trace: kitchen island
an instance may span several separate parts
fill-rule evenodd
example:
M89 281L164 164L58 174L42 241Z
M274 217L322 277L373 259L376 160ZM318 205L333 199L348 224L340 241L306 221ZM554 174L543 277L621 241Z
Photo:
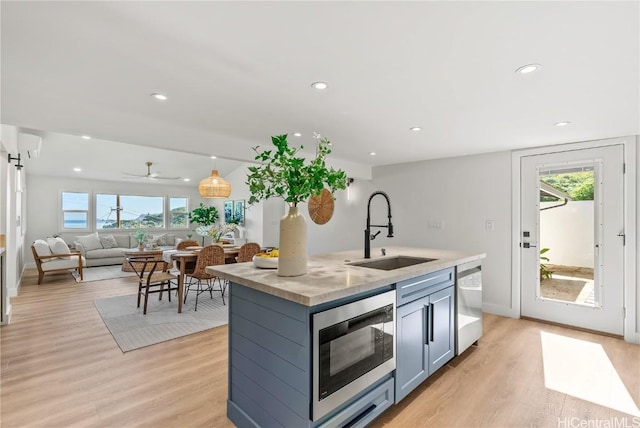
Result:
M207 267L208 272L230 280L229 341L229 389L227 415L238 426L343 426L364 426L395 402L394 369L373 380L357 394L342 399L329 411L316 406L323 398L316 385L322 382L323 376L317 373L324 363L325 356L318 357L318 332L313 331L314 318L338 308L351 306L352 302L364 302L383 295L394 297L390 305L395 313L396 285L400 302L409 302L406 297L412 293L424 299L449 291L441 301L446 303L449 315L439 316L453 332L453 287L455 266L484 258L484 254L473 254L454 251L403 247L388 247L385 256L374 256L371 260L392 258L399 255L436 260L391 270L381 270L351 265L364 260L361 250L340 252L310 257L308 274L297 277L279 277L275 270L258 269L251 263ZM326 357L338 361L363 351L356 346L367 334L371 337L367 359L379 359L390 344L383 345L385 336L393 338L394 359L396 347L393 322L391 335L384 333L383 320L365 330L378 333L380 346L373 339L372 333L354 335L347 341L335 340ZM338 362L338 366L326 371L326 377L339 378L336 372L348 365ZM450 337L444 345L449 359L453 356L453 341ZM397 362L405 361L400 351L408 347L399 345ZM356 345L353 350L341 356L340 351ZM380 250L372 249L372 255L380 254ZM433 325L424 328L433 333ZM429 287L428 294L423 289L426 283ZM434 309L428 315L433 318Z

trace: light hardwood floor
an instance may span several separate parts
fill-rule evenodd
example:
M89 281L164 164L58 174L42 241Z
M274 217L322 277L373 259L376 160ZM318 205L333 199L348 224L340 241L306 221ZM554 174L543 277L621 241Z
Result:
M95 298L135 293L136 284L132 278L76 284L70 275L46 275L43 285L37 286L37 273L29 270L24 278L19 297L12 298L13 312L12 324L0 328L0 426L5 427L228 427L233 425L226 418L227 378L227 327L221 327L123 354L104 325L93 304ZM640 403L640 346L626 343L619 339L530 321L485 315L484 333L479 346L456 358L400 403L389 410L372 424L376 427L449 427L572 427L570 418L589 421L618 419L627 423L627 427L640 426L640 419L545 388L540 338L542 331L601 344L636 404Z

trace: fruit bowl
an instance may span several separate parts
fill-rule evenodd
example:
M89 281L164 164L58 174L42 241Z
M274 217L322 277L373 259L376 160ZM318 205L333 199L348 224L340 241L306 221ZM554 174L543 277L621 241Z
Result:
M253 263L256 267L264 269L276 269L278 266L278 257L260 257L258 254L253 257Z

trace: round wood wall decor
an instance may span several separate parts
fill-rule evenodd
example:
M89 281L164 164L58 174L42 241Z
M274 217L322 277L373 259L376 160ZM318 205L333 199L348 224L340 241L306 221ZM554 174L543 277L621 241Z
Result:
M327 223L332 217L334 210L334 201L333 196L329 190L323 189L320 195L310 197L308 203L308 209L310 217L314 223L321 225Z

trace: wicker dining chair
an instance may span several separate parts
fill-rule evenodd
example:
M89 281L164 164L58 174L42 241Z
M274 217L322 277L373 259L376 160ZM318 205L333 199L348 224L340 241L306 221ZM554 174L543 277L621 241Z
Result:
M184 251L186 248L199 246L198 242L194 240L186 240L181 242L176 246L176 250L180 251ZM186 263L185 268L185 274L190 275L194 271L196 262L191 261ZM179 271L180 267L179 264L181 262L176 262L176 267Z
M188 247L192 247L199 246L199 244L197 241L193 240L184 240L177 244L176 249L177 250L182 251L180 250L184 250Z
M238 263L247 262L252 262L253 256L260 252L261 248L259 244L254 242L250 242L241 246L238 254L237 261Z
M205 271L205 267L213 265L225 265L225 258L224 249L218 245L209 245L199 251L194 271L189 276L189 281L186 287L184 300L185 304L187 297L192 285L196 285L196 302L194 308L197 312L198 296L205 291L209 291L212 299L213 297L212 292L216 279L219 285L223 304L225 306L223 281L218 277ZM206 282L207 287L203 288L203 282Z

